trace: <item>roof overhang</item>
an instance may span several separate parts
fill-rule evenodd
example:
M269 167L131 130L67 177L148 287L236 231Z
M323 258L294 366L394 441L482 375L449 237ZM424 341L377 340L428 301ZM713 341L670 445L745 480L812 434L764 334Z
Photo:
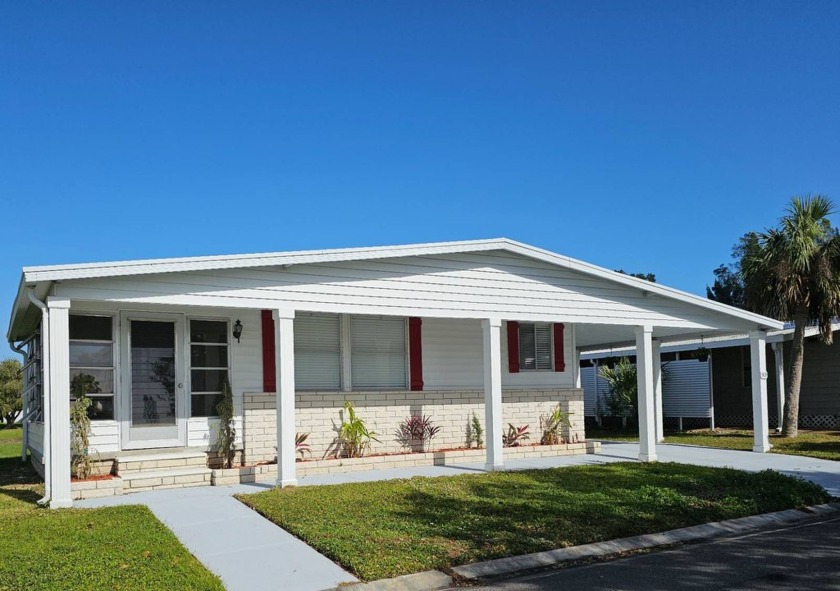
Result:
M279 252L275 253L195 257L24 267L7 334L8 340L15 341L26 337L25 330L31 324L32 308L26 290L32 288L40 298L50 292L53 283L78 279L105 278L167 273L245 268L276 267L333 262L496 251L504 251L544 262L568 270L640 290L646 294L651 294L700 308L731 319L736 319L758 330L783 329L782 322L662 285L643 280L506 238L375 247Z

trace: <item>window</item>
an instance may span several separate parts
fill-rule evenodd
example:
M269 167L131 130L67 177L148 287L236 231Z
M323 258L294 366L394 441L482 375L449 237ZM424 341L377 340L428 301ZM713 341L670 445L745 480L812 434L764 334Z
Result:
M552 326L548 323L519 323L519 342L520 370L552 370Z
M406 318L363 316L350 316L350 327L352 381L354 389L383 389L394 388L403 389L407 388L406 329Z
M228 321L190 320L190 373L191 395L191 417L208 417L217 416L216 407L223 397L222 386L225 381L229 381Z
M85 395L92 401L87 414L91 420L114 420L114 359L113 318L106 316L92 316L70 315L69 323L70 392L71 402L81 395Z
M299 314L295 320L295 374L296 390L339 390L341 386L340 320L337 314L316 314Z

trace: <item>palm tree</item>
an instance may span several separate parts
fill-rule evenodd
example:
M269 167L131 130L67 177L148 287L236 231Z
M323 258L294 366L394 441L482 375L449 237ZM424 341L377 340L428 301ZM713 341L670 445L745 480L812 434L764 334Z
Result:
M817 322L823 342L830 345L832 341L831 320L840 314L840 236L827 217L834 212L833 202L825 196L793 197L778 227L757 235L757 240L745 249L742 268L745 285L745 298L747 306L754 311L778 318L794 320L794 331L791 353L791 372L783 427L784 437L796 437L798 433L799 398L804 358L804 331L810 321Z

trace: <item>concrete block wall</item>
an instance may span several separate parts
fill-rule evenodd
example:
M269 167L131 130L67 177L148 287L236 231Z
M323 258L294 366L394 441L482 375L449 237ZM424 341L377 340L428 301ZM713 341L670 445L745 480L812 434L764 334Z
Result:
M343 414L343 402L349 399L368 428L376 432L380 442L372 442L370 453L375 454L409 451L396 440L399 422L412 415L427 415L441 430L431 442L430 450L460 448L466 446L466 431L473 412L484 427L484 393L480 390L458 391L298 392L296 396L296 432L308 434L312 460L337 454L337 437ZM584 440L583 393L582 389L541 389L537 390L504 390L503 395L503 423L506 430L509 422L517 426L529 425L530 443L538 443L542 434L539 417L549 414L559 403L565 412L571 413L571 428L564 429L564 437L570 441ZM275 393L245 393L243 405L243 438L246 464L275 460L276 456L276 428Z

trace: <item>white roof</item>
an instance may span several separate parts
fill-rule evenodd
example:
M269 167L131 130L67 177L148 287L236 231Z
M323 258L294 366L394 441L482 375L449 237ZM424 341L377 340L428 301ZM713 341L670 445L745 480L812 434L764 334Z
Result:
M559 267L643 290L648 293L683 302L755 324L761 328L780 329L784 326L780 321L742 310L692 294L616 272L578 260L506 238L358 248L277 252L273 253L173 258L24 267L17 299L12 314L9 336L15 323L16 314L29 306L24 288L75 279L104 278L137 275L240 268L271 267L331 262L494 251L505 251L545 262Z

